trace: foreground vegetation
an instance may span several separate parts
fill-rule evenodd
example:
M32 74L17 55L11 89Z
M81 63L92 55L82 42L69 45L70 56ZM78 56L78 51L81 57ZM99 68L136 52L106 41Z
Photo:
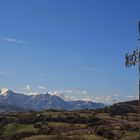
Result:
M115 105L107 108L94 110L71 111L67 111L61 110L62 111L54 110L48 110L40 112L35 112L13 113L5 113L0 115L0 139L7 140L133 140L138 139L138 122L137 109L136 105L128 103L129 107L125 104L126 105Z

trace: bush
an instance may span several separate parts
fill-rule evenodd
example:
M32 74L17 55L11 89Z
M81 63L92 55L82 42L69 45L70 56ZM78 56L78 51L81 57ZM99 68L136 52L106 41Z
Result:
M132 106L125 104L115 104L109 107L108 108L109 115L113 117L116 115L124 115L128 113L135 112L134 108Z
M95 129L95 134L101 136L102 136L111 140L115 140L116 138L114 137L116 137L114 133L113 133L111 128L105 128L105 126L100 126L102 127L97 127L96 131Z
M5 137L4 140L21 140L22 138L29 137L37 134L34 132L21 132L8 136Z
M97 126L103 125L105 123L101 120L95 122L91 122L86 125L88 126L87 127L93 128Z
M33 124L34 128L41 128L42 124L43 123L37 122L39 123L35 123L34 126Z

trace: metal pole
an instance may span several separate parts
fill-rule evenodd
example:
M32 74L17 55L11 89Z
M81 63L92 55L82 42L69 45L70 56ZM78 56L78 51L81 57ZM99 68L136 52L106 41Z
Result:
M139 123L138 121L139 125L139 139L140 137L140 62L138 63L139 71L139 94L138 107L138 119ZM140 52L139 54L139 60L140 58Z
M137 48L137 50L132 53L134 54L129 54L127 53L125 57L125 64L127 68L133 65L135 66L136 63L138 63L138 67L139 71L138 70L139 74L139 89L138 87L139 92L138 107L138 120L139 134L139 140L140 138L140 52ZM138 41L140 41L140 20L138 26L139 30L139 34Z
M139 119L138 117L139 125L139 139L140 137L140 52L138 50L139 54L138 56L139 58L138 57L139 60L138 64L139 68L139 95L138 108L138 115ZM139 34L138 41L140 41L140 20L138 24L138 28Z

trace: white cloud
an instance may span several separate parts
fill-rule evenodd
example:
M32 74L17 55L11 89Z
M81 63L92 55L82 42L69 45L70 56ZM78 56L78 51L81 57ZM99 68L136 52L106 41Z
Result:
M62 90L64 94L65 93L68 93L71 94L75 92L72 90Z
M32 89L31 85L27 85L22 89L29 91L33 90Z
M0 75L14 75L14 73L2 72L0 72Z
M125 98L128 100L137 100L138 98L138 96L129 95L129 96Z
M120 95L119 94L115 94L112 96L116 97L120 97Z
M85 90L74 90L68 89L66 90L54 90L49 92L49 94L58 96L64 99L65 100L84 100L88 98L88 101L90 97L88 96L88 92Z
M87 92L89 91L83 90L76 90L70 89L66 89L64 90L52 90L48 92L51 96L52 95L58 96L65 100L81 100L86 101L101 102L107 104L112 104L118 102L132 100L138 99L138 96L128 95L130 96L126 97L120 96L120 95L115 93L115 94L103 96L92 96L92 95ZM38 92L33 91L31 85L27 84L24 88L23 87L24 91L23 93L27 95L36 95L40 93ZM38 89L42 89L39 91L43 90L47 90L47 88L43 86L38 86Z
M47 90L47 87L42 86L38 86L39 89L43 90Z
M114 95L110 96L112 95L106 95L108 96L103 96L95 97L94 96L93 101L98 102L106 103L110 104L111 102L111 104L119 101L118 98L117 99Z
M37 95L39 93L37 91L33 91L32 86L30 85L26 85L23 89L23 91L24 89L23 94L28 95Z
M79 91L79 94L86 95L88 95L88 92L86 91Z
M59 91L56 90L54 91L47 92L51 95L54 96L58 96L64 99L65 99L65 96Z
M93 98L91 97L86 97L81 100L85 101L93 101Z
M73 101L80 100L78 97L73 96L69 97L67 97L66 100L72 101L75 100Z
M49 94L58 96L64 99L65 100L79 100L88 101L99 102L107 104L111 104L123 101L133 100L138 99L138 96L133 96L131 95L127 97L120 96L119 94L115 94L102 96L92 96L92 95L87 92L89 91L83 90L73 90L67 89L69 90L54 90L49 92Z
M30 91L32 92L25 92L22 94L29 95L37 95L38 93L39 92L34 92Z
M7 42L15 43L27 45L27 44L31 44L29 42L21 40L18 40L14 38L5 38L4 40Z
M69 90L58 90L61 92L65 94L69 94L82 95L87 95L89 93L85 90L73 90L67 89Z

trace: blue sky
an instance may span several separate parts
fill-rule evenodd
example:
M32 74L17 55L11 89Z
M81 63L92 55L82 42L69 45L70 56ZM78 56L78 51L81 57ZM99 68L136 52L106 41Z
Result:
M114 98L120 100L132 98L138 95L138 74L137 67L125 68L124 63L124 57L127 52L131 52L140 45L137 40L138 36L138 22L140 19L140 7L139 9L140 1L138 0L133 1L131 0L105 0L107 1L99 0L40 0L0 0L0 53L1 51L0 60L0 88L6 87L18 91L23 92L24 89L34 92L42 93L48 91L53 94L64 94L65 98L90 99L100 101L104 100L107 102L112 102Z

